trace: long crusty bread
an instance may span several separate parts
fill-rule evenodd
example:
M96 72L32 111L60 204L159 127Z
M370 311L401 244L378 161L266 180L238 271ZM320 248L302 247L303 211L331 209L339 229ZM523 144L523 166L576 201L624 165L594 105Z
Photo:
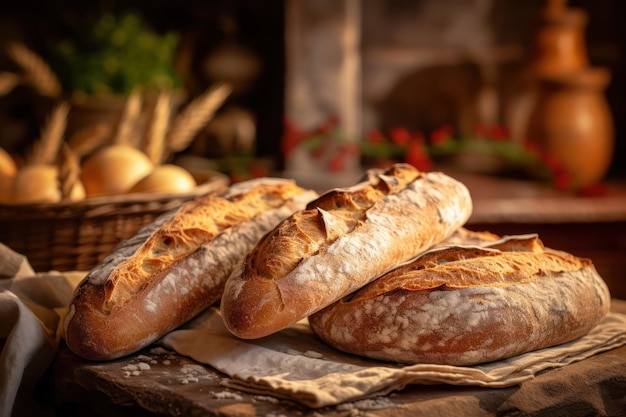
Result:
M385 171L370 170L363 181L350 188L331 190L310 203L305 210L296 212L264 237L246 258L245 262L227 281L221 304L221 309L225 324L232 333L243 338L259 338L277 331L313 313L366 284L384 272L426 250L451 234L466 222L472 211L471 199L466 186L448 176L438 172L424 173L406 164L395 164Z
M329 344L341 350L366 357L404 363L427 363L451 365L470 365L497 360L571 341L589 332L609 312L610 296L607 287L589 260L545 248L536 235L513 236L494 241L492 236L473 236L465 231L463 236L454 236L457 244L434 249L382 276L370 284L310 317L309 322L313 330ZM470 245L458 245L468 240Z
M77 289L65 321L65 338L71 350L84 358L95 360L111 359L135 352L187 321L204 309L216 302L221 296L226 278L262 236L295 211L301 209L311 200L317 197L317 193L303 189L290 180L263 178L235 184L221 193L214 193L184 204L178 209L161 217L128 240L122 243L98 266L91 271Z

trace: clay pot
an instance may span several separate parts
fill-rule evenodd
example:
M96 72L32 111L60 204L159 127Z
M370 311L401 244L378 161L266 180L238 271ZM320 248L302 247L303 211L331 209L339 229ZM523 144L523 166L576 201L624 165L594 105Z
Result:
M609 106L604 95L604 91L610 79L610 73L602 68L591 68L560 75L538 77L538 86L537 101L529 117L525 138L558 160L571 176L573 187L579 188L594 184L602 180L611 165L614 146L614 131L613 122Z
M588 67L588 61L584 35L584 31L588 20L587 15L582 9L574 8L567 8L565 0L553 0L547 2L538 17L538 26L534 36L531 52L531 62L530 71L536 75L551 75L580 70Z

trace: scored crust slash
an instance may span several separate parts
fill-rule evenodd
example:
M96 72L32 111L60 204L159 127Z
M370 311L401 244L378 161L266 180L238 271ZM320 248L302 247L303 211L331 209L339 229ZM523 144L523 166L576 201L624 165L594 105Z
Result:
M449 236L467 221L472 211L472 201L468 190L463 184L442 173L436 172L423 173L408 164L396 164L385 170L370 170L362 182L348 188L330 190L284 220L262 239L227 280L221 303L221 310L226 327L236 336L244 338L259 338L278 331L323 308L365 285L378 276L431 247Z

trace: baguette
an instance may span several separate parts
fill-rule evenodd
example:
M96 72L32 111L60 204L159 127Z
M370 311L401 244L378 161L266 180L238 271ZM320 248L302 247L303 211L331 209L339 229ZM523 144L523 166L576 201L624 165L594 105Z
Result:
M64 337L70 349L83 358L93 360L109 360L135 352L187 321L221 298L226 279L234 268L263 235L292 213L302 208L318 195L313 191L302 189L291 180L262 178L236 184L221 192L207 195L186 203L177 209L162 216L116 247L114 251L89 273L77 288L64 323Z
M365 357L409 364L422 363L465 366L498 360L571 341L588 333L608 312L610 305L609 290L589 260L546 248L536 235L511 236L493 242L492 236L474 237L469 234L471 245L453 245L434 249L382 276L372 283L308 318L310 326L319 337L337 349Z
M450 177L438 172L424 173L407 164L395 164L385 171L369 170L363 181L349 188L330 190L282 222L262 239L227 281L221 303L222 317L227 328L236 336L247 339L258 338L274 333L334 302L361 287L388 270L424 251L448 236L465 223L471 214L472 206L469 192L464 185Z

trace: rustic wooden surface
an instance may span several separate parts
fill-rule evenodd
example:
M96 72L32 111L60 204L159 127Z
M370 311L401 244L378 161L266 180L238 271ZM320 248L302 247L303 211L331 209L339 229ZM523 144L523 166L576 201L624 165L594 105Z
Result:
M571 191L558 191L548 183L527 180L449 171L448 174L464 183L470 191L474 205L474 212L470 219L470 223L486 223L490 224L507 223L525 223L530 224L553 223L565 224L570 223L587 223L626 222L626 183L608 181L597 190L597 195L584 195Z
M336 406L313 410L291 401L265 396L253 395L224 387L221 382L228 377L211 368L169 351L153 347L128 357L111 362L91 363L81 360L62 345L52 370L52 380L59 415L84 416L223 416L303 416L318 417L361 416L378 417L451 416L511 416L566 417L577 416L626 416L626 346L603 353L565 367L540 373L535 379L513 387L497 389L447 386L409 386L403 390L383 397L346 403ZM613 310L626 313L626 302L615 300Z

